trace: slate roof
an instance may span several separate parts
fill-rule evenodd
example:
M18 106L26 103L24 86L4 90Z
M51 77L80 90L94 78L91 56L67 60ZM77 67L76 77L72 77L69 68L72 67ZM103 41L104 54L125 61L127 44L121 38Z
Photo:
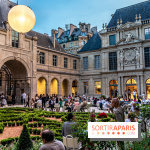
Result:
M91 51L100 49L101 47L101 39L99 33L95 33L90 39L83 47L78 53Z
M117 19L122 19L123 24L125 24L127 22L133 22L137 21L135 19L137 13L138 17L140 13L141 15L141 20L143 20L150 19L150 0L143 2L133 5L119 9L117 9L115 13L109 23L107 28L109 28L116 27L117 25Z
M8 13L11 8L10 6L13 6L18 5L8 0L0 0L0 27L5 29L5 26L3 22L6 21L8 21ZM54 49L54 47L52 43L52 37L51 37L47 35L36 32L32 30L30 32L26 33L26 35L31 37L35 36L39 37L38 38L37 44L41 46L49 48L47 47L50 47L52 49ZM55 40L55 50L56 50L60 51L61 48L61 51L65 51L64 50L58 42L59 41Z

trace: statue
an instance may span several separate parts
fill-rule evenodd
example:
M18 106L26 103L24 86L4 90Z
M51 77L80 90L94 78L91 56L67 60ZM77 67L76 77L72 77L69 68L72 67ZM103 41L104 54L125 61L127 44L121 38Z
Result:
M120 63L123 64L124 58L124 54L122 49L120 52Z
M124 42L128 43L131 42L132 38L132 34L130 33L129 32L126 36L126 41Z
M139 63L140 59L140 55L139 50L137 47L136 54L136 62Z

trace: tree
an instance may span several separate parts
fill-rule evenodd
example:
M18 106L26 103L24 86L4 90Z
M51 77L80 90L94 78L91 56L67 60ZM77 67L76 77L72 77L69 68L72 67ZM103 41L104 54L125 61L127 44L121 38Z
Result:
M19 140L16 147L16 150L31 150L33 148L33 144L31 138L30 139L30 134L26 125L24 123L22 132L19 138Z

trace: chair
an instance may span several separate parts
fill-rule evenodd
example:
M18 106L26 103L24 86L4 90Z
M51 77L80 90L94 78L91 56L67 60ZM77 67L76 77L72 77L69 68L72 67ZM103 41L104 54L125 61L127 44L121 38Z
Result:
M77 106L76 105L74 109L77 111L80 111L81 105Z
M73 138L71 135L67 135L65 138L63 135L63 143L65 146L67 150L69 149L76 150L74 149L79 149L80 143L78 143L78 139L77 138Z

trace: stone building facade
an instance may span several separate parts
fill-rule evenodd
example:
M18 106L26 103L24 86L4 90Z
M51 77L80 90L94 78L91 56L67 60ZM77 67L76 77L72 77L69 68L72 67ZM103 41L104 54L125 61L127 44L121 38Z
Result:
M81 59L81 68L80 72L81 74L80 78L81 82L80 83L82 94L86 94L88 96L93 96L100 97L101 95L105 95L108 97L114 97L118 96L123 97L126 89L127 94L131 92L131 98L133 98L132 92L135 90L137 91L137 96L141 96L144 91L148 98L150 98L150 19L149 21L150 15L149 9L150 7L150 1L146 1L138 4L116 10L110 21L108 25L103 25L103 29L99 33L94 35L89 41L81 50L78 54L80 55Z
M0 61L0 93L5 93L6 95L15 93L16 97L16 102L19 103L21 102L21 94L24 92L31 94L31 98L34 98L36 93L37 95L43 94L56 95L60 97L71 95L77 95L79 82L79 56L66 53L53 36L51 37L46 34L42 34L34 31L31 31L25 34L19 33L12 30L7 21L7 16L9 11L15 4L8 0L0 0Z

